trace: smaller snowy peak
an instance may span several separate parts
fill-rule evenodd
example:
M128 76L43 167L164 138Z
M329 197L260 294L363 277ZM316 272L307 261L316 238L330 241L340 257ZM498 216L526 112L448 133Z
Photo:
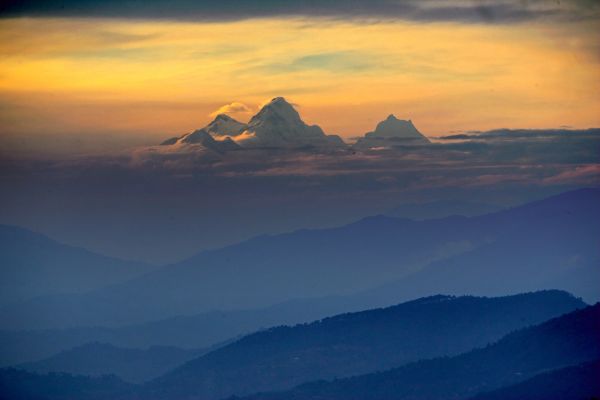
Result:
M215 117L215 121L221 120L226 121L235 121L235 119L226 114L222 113L220 114L219 114Z
M183 136L176 142L182 144L190 144L201 143L199 144L211 143L214 141L213 137L204 129L200 129L188 134Z
M192 145L197 146L202 149L212 151L212 152L223 153L231 150L235 150L240 148L231 138L227 137L220 139L216 139L204 128L202 128L187 134L164 141L161 145L168 145L177 146Z
M375 131L367 133L365 136L392 138L392 137L410 139L426 139L415 127L411 120L402 120L398 119L391 113L385 120L378 123L376 127Z
M225 114L219 114L205 127L183 135L178 137L173 137L166 140L161 143L162 146L175 146L176 151L177 147L189 145L200 150L221 154L231 150L236 150L241 147L232 139L244 132L248 126Z
M218 114L213 121L210 122L207 126L202 129L206 130L210 134L214 136L224 136L234 137L240 135L247 127L247 125L238 121L231 117L225 114Z
M363 137L358 140L354 147L359 148L373 148L392 147L396 145L401 145L406 144L410 145L419 144L429 144L430 142L427 138L418 131L411 120L402 120L397 118L391 113L386 119L378 123L374 131L366 133Z

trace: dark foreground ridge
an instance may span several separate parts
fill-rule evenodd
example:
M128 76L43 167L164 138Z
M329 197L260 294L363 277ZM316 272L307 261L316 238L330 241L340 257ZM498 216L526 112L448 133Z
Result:
M513 385L554 369L590 362L600 358L600 303L532 327L527 328L508 335L495 344L454 357L421 361L402 367L383 372L327 382L316 382L303 385L287 392L259 394L244 398L244 400L306 400L310 399L351 400L458 399L464 399L486 392ZM589 399L595 394L595 385L581 389Z
M0 372L1 394L8 393L14 398L50 400L72 398L83 400L104 398L119 399L221 399L228 396L255 393L270 388L286 389L298 382L320 379L331 379L406 365L386 372L305 384L286 392L251 395L249 399L395 399L388 393L399 393L398 399L402 399L398 384L409 393L421 398L435 397L449 388L456 388L455 398L463 398L518 382L533 376L540 371L589 361L600 354L600 346L597 342L599 306L585 308L582 302L567 293L556 291L541 292L496 298L433 296L391 307L336 316L309 324L275 328L253 334L198 358L143 386L128 385L114 377L92 378L62 374L39 375L7 369ZM484 346L513 330L544 321L564 312L570 313L544 323L509 334L495 344L460 355L455 355L478 346ZM409 362L439 356L445 357L404 365Z
M282 390L310 380L341 378L387 369L425 358L455 355L497 340L511 331L540 322L584 306L581 301L564 292L546 291L535 293L495 298L433 296L386 308L341 315L293 327L279 327L256 333L190 362L152 382L143 390L144 396L166 399L189 396L215 400L234 394L238 395L267 390Z

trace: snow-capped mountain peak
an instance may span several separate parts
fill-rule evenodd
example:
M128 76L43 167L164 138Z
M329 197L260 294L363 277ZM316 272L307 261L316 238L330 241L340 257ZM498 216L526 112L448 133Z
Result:
M218 136L225 137L225 136L234 137L239 135L247 129L247 125L238 121L231 117L225 114L218 114L213 121L210 122L207 126L202 129L206 130L210 134L214 136Z
M255 125L267 122L278 123L284 122L290 124L303 124L299 114L291 104L286 101L283 97L276 97L266 104L261 109L249 122L249 126Z
M253 116L248 124L242 123L225 114L218 114L214 120L202 129L183 136L169 139L161 144L167 145L178 144L201 143L208 147L212 146L210 139L221 141L226 138L230 138L242 147L288 148L303 147L330 148L344 147L345 143L336 135L326 135L318 125L307 125L301 118L294 106L282 97L276 97L261 108L257 114Z
M431 142L418 131L411 120L403 120L396 118L395 114L390 114L386 119L378 123L374 131L366 133L365 136L357 141L354 148L370 148L391 147L399 145L404 145L427 144Z
M374 132L366 134L379 137L386 137L388 138L393 137L411 139L422 139L425 137L416 129L411 120L402 120L398 119L391 113L387 118L387 119L378 123Z
M252 117L245 132L248 138L246 141L239 143L243 146L252 147L282 147L286 148L307 146L322 147L336 147L344 145L339 137L326 135L320 127L316 125L310 126L304 123L299 114L294 107L282 97L276 97L266 104L261 109L256 115Z
M235 119L226 114L222 113L217 115L216 114L215 120L234 121L235 121Z

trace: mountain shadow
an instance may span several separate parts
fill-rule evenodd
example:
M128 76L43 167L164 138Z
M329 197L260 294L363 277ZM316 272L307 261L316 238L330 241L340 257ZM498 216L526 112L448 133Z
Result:
M174 347L160 346L154 346L147 349L139 349L123 348L101 343L89 343L69 350L63 351L51 357L36 362L18 365L19 367L28 371L40 373L55 372L62 372L77 375L99 376L113 374L125 381L136 383L141 383L157 377L178 366L206 352L206 350L186 350Z
M96 254L81 248L61 244L41 234L13 226L0 225L0 295L0 305L29 299L39 296L60 293L81 293L124 281L143 274L153 269L150 265L138 262L127 261Z
M500 295L552 288L564 289L589 301L600 300L600 290L595 282L600 279L600 248L598 244L600 237L600 189L585 189L571 192L500 212L472 218L456 217L424 221L414 221L380 216L368 218L336 229L302 230L287 234L259 237L220 249L203 252L182 262L167 266L125 283L82 295L48 296L0 309L0 320L5 328L41 328L95 325L111 326L146 322L176 315L195 314L206 311L262 308L292 299L355 294L362 291L374 291L349 300L351 311L392 304L438 293L488 295Z
M291 327L278 327L255 333L189 362L145 386L141 393L144 398L185 398L218 399L234 394L240 395L260 391L286 389L303 382L320 379L331 379L387 369L425 358L455 355L478 346L483 346L516 329L543 321L584 306L581 301L564 292L555 290L505 297L493 298L433 296L382 309L340 315L315 322Z
M596 400L600 398L600 360L595 361L575 366L566 367L537 375L530 379L520 383L476 396L470 400L520 400L524 399L533 400Z
M465 399L486 392L517 384L547 371L593 361L600 357L600 304L596 304L537 325L509 334L494 344L453 357L444 357L421 361L388 371L329 381L314 382L299 386L291 391L266 393L244 397L245 400L306 400L310 399L347 400L395 400L418 399L426 400L441 399Z
M0 400L99 400L114 399L131 395L134 385L123 382L112 374L94 378L61 373L38 374L12 368L0 369Z

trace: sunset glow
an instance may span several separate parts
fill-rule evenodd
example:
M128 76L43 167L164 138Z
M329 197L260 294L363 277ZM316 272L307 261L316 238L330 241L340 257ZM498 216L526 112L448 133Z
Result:
M230 114L241 120L247 120L265 100L281 94L297 104L307 122L320 124L326 131L349 138L373 129L375 123L389 113L413 120L422 132L431 137L455 131L504 127L535 128L569 125L580 128L600 125L600 100L596 93L600 82L599 58L592 50L598 47L598 38L586 33L586 24L490 24L389 22L270 18L231 22L191 23L105 19L17 18L0 20L0 122L4 127L2 135L25 135L32 132L105 134L116 133L150 143L157 138L204 126L214 111L235 101L243 105Z

